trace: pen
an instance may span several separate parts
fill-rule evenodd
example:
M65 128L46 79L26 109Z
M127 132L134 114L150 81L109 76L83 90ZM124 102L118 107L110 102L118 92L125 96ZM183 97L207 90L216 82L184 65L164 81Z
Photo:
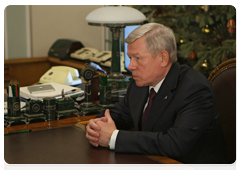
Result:
M17 83L17 92L18 90L17 96L19 96L20 92L19 83Z
M8 95L9 97L13 97L12 89L11 86L8 86Z
M12 93L13 97L15 97L15 88L13 84L11 85Z
M16 95L18 98L18 89L17 85L15 85Z
M11 80L8 87L8 96L11 97L18 97L19 95L19 84L17 80Z

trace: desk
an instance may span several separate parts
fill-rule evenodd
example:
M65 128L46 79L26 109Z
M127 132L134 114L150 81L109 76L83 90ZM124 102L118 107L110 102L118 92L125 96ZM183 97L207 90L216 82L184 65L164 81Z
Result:
M75 125L79 118L68 118L70 119L55 121L38 123L34 124L14 126L5 128L4 133L13 132L19 129L24 130L28 129L32 129L32 132L4 135L4 157L6 162L12 164L151 164L168 163L177 164L181 163L172 159L162 156L157 156L129 154L117 154L113 151L111 151L107 148L100 147L96 148L89 144L88 140L85 137L85 131L82 129L76 127ZM88 119L89 119L95 116L90 116L88 117L82 117L80 121L84 123Z

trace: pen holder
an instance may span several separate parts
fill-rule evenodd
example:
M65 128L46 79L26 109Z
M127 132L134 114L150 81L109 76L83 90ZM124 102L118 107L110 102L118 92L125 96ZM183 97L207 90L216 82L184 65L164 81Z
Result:
M20 97L7 97L7 101L8 113L8 117L19 117L21 115L20 106Z
M100 96L99 101L101 105L107 105L111 104L111 86L101 86L100 84Z

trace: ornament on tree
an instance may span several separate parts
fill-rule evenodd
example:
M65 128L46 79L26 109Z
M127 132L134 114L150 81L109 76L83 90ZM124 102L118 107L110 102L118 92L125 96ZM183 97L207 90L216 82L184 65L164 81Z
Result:
M207 12L208 12L209 8L209 5L204 5L204 11Z
M195 21L198 22L199 22L199 16L197 14L195 17Z
M191 61L193 61L197 60L197 55L194 49L191 53L189 58L187 58Z
M181 37L179 41L181 45L182 44L184 43L184 39L182 38Z
M207 60L203 60L205 61L201 64L201 68L205 70L208 70L210 67L210 65Z
M207 34L211 32L211 31L208 25L206 25L206 26L202 28L202 32Z
M203 11L208 12L209 8L209 5L204 5L200 6L200 9L205 10Z
M227 24L228 31L231 35L232 34L235 32L236 24L234 20L235 19L230 19Z

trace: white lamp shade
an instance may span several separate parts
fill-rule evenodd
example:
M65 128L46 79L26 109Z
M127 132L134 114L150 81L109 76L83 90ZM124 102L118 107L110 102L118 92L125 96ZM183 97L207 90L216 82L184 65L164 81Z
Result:
M133 23L142 22L147 19L146 18L143 13L133 8L129 7L118 6L116 7L102 7L97 9L93 11L87 15L86 19L89 23L104 24L120 24L125 23L123 24Z

